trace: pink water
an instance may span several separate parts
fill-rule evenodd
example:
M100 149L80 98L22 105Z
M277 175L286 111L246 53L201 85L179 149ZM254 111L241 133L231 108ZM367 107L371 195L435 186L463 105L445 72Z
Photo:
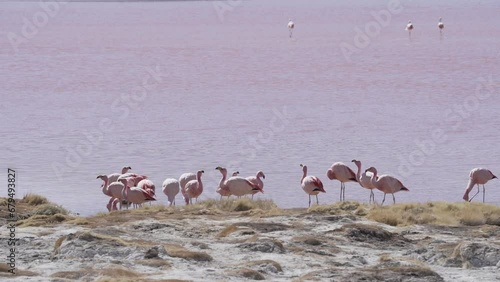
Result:
M471 169L485 166L500 175L499 153L500 25L498 1L401 1L401 12L392 14L389 23L373 36L367 46L353 47L354 52L347 61L340 48L342 43L354 46L355 26L362 30L374 20L370 13L386 9L388 1L280 1L105 3L60 3L58 12L14 49L8 38L10 32L22 37L23 17L31 20L43 11L37 2L2 2L0 12L1 166L17 169L17 194L39 193L75 212L91 214L104 210L108 199L102 194L96 175L117 172L123 165L130 165L135 172L146 174L160 187L165 178L204 168L205 191L200 199L219 197L215 192L220 175L215 166L227 166L229 171L239 170L244 177L263 169L266 175L263 198L273 199L280 207L307 207L307 195L300 189L301 163L308 165L310 173L321 178L328 193L320 195L320 204L338 202L340 183L327 180L325 172L333 162L340 161L355 169L351 159L360 159L365 167L374 166L382 173L397 176L411 191L396 194L397 202L460 201ZM355 183L347 183L347 200L368 201L369 193ZM500 181L494 180L487 184L486 202L500 204ZM290 16L297 23L291 40L288 36L287 23ZM404 28L409 18L414 24L411 42ZM441 39L437 26L438 17L442 17L446 28ZM220 18L214 5L229 8ZM159 200L166 204L166 197L160 194ZM3 173L0 180L5 184L7 175ZM382 199L381 193L376 193L377 202ZM0 195L7 195L7 184Z

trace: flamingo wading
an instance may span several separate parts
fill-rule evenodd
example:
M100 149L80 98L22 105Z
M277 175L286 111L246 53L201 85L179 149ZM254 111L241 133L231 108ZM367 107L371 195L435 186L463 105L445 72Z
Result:
M330 169L327 170L327 177L331 180L337 180L341 182L340 202L341 201L345 201L345 182L354 181L354 182L358 182L356 176L356 175L348 166L343 163L339 162L337 162L332 165Z
M357 180L361 187L365 188L370 190L370 198L369 203L375 203L375 201L373 189L375 189L375 187L371 181L372 172L366 172L361 173L361 168L362 166L361 161L357 160L352 160L358 168L356 175Z
M287 26L289 30L289 37L292 38L292 34L294 27L295 24L294 23L290 18L288 23Z
M393 202L395 205L395 198L394 193L401 191L409 191L409 189L404 186L399 180L394 177L387 175L382 175L378 176L376 168L370 166L365 172L372 172L371 180L372 184L380 191L384 192L384 197L382 202L382 206L385 201L386 194L390 193L393 197Z

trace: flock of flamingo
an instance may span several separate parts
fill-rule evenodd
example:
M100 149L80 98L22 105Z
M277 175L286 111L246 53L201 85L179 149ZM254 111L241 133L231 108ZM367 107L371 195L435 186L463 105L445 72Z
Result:
M147 202L156 201L155 185L147 176L129 172L130 166L122 167L121 173L115 173L108 175L98 175L97 178L104 181L101 187L104 194L110 198L107 207L109 211L122 209L122 203L131 204L136 208ZM396 178L389 175L378 175L377 168L371 167L362 172L361 160L351 160L357 167L357 173L344 163L336 162L327 170L326 175L330 180L338 180L341 184L340 201L345 201L345 182L356 182L363 188L370 190L370 196L369 203L375 203L374 189L385 193L381 204L384 205L386 194L392 194L394 204L396 202L394 194L400 191L410 191ZM233 172L231 177L227 177L228 172L226 168L218 166L214 169L219 171L222 176L216 191L222 197L235 196L239 198L246 195L253 195L259 192L263 193L265 174L260 170L254 176L240 177L238 171ZM192 203L193 199L197 200L203 192L202 176L205 170L200 170L195 173L183 173L179 179L171 178L165 179L162 185L162 192L167 196L170 206L175 205L175 198L180 191L187 206ZM492 179L497 178L490 170L483 168L474 168L469 175L469 181L463 199L470 202L480 191L480 185L483 185L483 203L485 199L485 184ZM309 207L311 203L311 196L316 196L316 204L319 204L318 193L326 193L320 179L315 176L307 175L307 166L300 163L303 173L300 181L302 189L309 197ZM476 194L469 198L469 194L476 184L478 189Z
M289 35L290 39L292 37L292 33L295 26L295 24L290 18L287 26L289 30ZM405 30L408 31L410 40L411 38L411 33L414 28L413 24L410 19L407 24ZM442 17L440 17L437 25L440 32L441 37L442 36L442 32L444 28L444 24L442 20Z

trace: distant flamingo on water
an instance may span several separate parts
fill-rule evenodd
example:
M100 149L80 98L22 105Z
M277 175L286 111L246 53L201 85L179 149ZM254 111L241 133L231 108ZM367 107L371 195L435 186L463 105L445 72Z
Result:
M411 33L414 28L413 24L412 24L411 20L409 20L407 25L406 26L405 30L409 32L409 38L411 41Z
M438 27L440 31L440 35L442 35L442 32L444 28L444 22L443 24L442 19L441 17L439 18Z
M366 172L361 173L361 165L362 167L361 161L357 160L352 160L358 168L356 175L357 180L361 187L365 188L370 190L370 198L369 203L375 203L375 200L373 190L375 187L371 181L372 172Z
M202 194L203 190L203 184L201 180L201 177L204 172L203 170L199 170L196 176L196 180L192 180L187 183L185 187L185 193L187 197L185 200L186 204L192 204L192 199L195 198L197 202L197 198Z
M167 196L169 203L170 206L174 205L175 207L175 198L178 193L179 193L180 189L180 184L178 180L173 178L169 178L165 179L162 185L162 192Z
M261 178L265 179L265 176L263 172L262 171L258 171L255 176L251 176L246 178L246 179L259 186L262 191L263 189L264 185L263 181L259 178L263 177ZM260 191L254 190L252 192L252 200L254 195Z
M327 172L327 177L331 180L335 180L335 179L341 182L340 202L341 201L345 201L345 182L354 181L354 182L358 182L356 176L356 175L348 166L343 163L339 162L335 162Z
M295 24L294 23L290 18L288 23L287 26L289 30L289 37L292 38L292 34L294 27Z
M484 184L486 184L489 180L497 178L490 170L483 168L475 168L470 172L469 177L469 182L464 194L463 199L470 202L479 192L480 194L480 189L479 185L483 185L483 204L485 201L485 189ZM472 189L476 184L478 188L478 191L469 200L469 194Z
M321 192L326 193L326 192L323 187L323 183L320 180L320 179L314 176L307 176L307 166L302 164L300 164L303 170L303 175L301 179L301 185L303 190L308 194L309 198L309 208L311 204L311 195L316 196L317 204L319 204L318 196L317 195Z
M372 184L380 191L384 192L384 197L382 202L382 206L385 201L386 194L390 193L393 197L393 202L395 205L395 198L394 193L401 191L409 191L409 189L404 186L399 180L394 177L388 175L384 175L378 176L376 168L370 166L365 172L372 172L371 180Z

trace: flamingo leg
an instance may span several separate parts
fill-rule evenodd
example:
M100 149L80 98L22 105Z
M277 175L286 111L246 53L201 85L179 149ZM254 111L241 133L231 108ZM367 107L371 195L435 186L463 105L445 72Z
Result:
M386 195L386 193L384 193L384 197L381 205L383 205L385 201Z
M317 205L319 205L318 195L316 195Z
M394 193L392 193L393 199L393 204L395 204L395 198Z
M308 204L309 208L311 204L311 198L309 194L309 206Z
M252 199L253 201L254 194L252 194Z
M483 204L485 201L485 187L483 183Z
M475 194L470 198L469 202L471 202L476 195L480 193L480 189L479 184L477 184L478 190L476 193L477 194Z

